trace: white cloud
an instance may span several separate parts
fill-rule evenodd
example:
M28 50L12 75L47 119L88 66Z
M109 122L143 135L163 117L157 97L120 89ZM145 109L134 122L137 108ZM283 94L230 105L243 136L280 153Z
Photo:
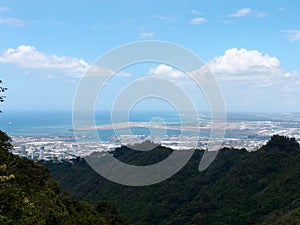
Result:
M197 15L201 14L202 13L196 10L191 10L191 13Z
M123 72L124 71L116 72L110 69L100 67L96 65L90 65L84 60L66 56L60 56L47 54L39 51L33 46L22 45L14 49L10 48L3 52L0 56L0 63L12 64L22 69L29 70L36 70L42 73L46 77L52 79L56 78L58 76L66 76L70 78L80 78L84 75L91 76L98 76L114 74L115 76L122 77L126 78L131 77L131 73ZM28 74L28 70L26 73Z
M206 22L206 19L202 17L196 17L198 18L194 18L190 20L190 23L194 25L200 24Z
M249 14L252 10L249 8L244 8L240 9L236 12L232 14L229 15L229 17L243 17Z
M208 61L205 66L195 71L190 71L191 76L203 76L203 82L205 82L205 76L208 72L208 71L212 73L220 83L222 87L227 88L235 87L239 88L248 87L271 87L280 86L282 83L291 82L291 85L296 79L300 80L298 77L298 73L285 71L278 58L260 52L256 50L252 50L232 48L225 51L224 55L215 57ZM149 74L152 75L162 76L177 80L176 82L180 80L186 82L188 76L183 72L165 64L161 64L156 67L149 70Z
M251 110L255 109L262 110L279 109L276 107L286 107L286 101L290 100L296 104L300 91L300 71L285 71L279 59L276 57L264 54L257 50L252 50L232 48L225 51L223 55L218 56L211 59L202 67L195 71L191 71L187 74L168 65L161 64L149 70L149 75L155 75L169 79L184 90L190 95L195 97L199 88L194 81L189 75L190 75L203 85L203 87L207 87L212 84L209 74L212 74L220 85L221 89L224 94L224 98L229 102L228 107L232 110ZM196 102L200 102L198 98Z
M279 8L276 10L281 12L285 11L285 8L281 7L282 8Z
M232 17L236 17L236 18L248 16L250 15L258 18L263 18L267 16L268 15L264 12L258 11L253 11L252 9L248 8L243 8L238 10L234 13L227 16Z
M98 65L92 65L90 66L89 67L87 71L86 70L85 76L92 77L97 76L101 77L102 76L106 76L114 73L114 71L110 69L97 66Z
M255 70L270 70L270 68L276 68L276 69L280 67L280 61L276 57L272 57L268 55L264 55L256 50L248 50L243 48L241 49L233 48L225 51L224 55L216 57L210 60L207 64L213 72L218 73L235 74L239 74L250 70L248 69Z
M152 75L163 76L173 78L181 78L185 76L185 72L184 74L183 72L173 68L173 67L163 64L161 64L156 67L149 70L149 74Z
M3 17L1 18L0 19L0 24L4 24L9 26L22 27L23 27L28 23L24 20L23 20L11 17ZM4 6L0 7L0 14L1 14L10 10L10 8L8 7L2 7Z
M2 7L4 6L0 7L0 13L6 12L10 10L10 8L8 7Z
M287 33L289 37L289 41L292 42L299 41L300 39L300 30L284 30L281 32Z
M280 62L278 58L270 56L266 54L264 55L256 50L252 50L232 48L225 51L224 55L216 57L208 61L206 65L209 69L224 86L254 86L254 87L274 85L286 78L290 77L291 73L286 73L282 67Z
M154 37L155 33L153 32L141 32L140 35L141 38L150 38Z
M6 25L20 27L24 27L26 25L26 21L15 18L9 17L5 18L0 18L0 24L4 24Z
M201 79L202 84L206 85L207 76L210 71L219 83L227 103L227 108L231 110L271 110L280 111L286 107L290 108L286 102L290 102L293 103L293 107L297 108L300 90L300 73L295 71L285 71L278 58L260 52L256 50L239 49L233 48L225 51L224 55L219 56L212 59L207 62L206 65L195 71L191 72L191 76L198 76L197 80Z
M81 77L90 65L82 59L80 59L64 56L51 55L38 51L35 47L31 46L23 45L19 45L16 49L10 48L3 52L0 57L0 63L6 63L13 64L23 69L38 69L64 73L62 74L71 76L75 77Z

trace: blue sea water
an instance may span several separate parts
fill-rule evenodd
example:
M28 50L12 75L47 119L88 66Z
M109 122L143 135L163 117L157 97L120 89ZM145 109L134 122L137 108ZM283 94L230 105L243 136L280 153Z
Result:
M57 112L35 111L6 111L0 115L0 128L10 136L34 136L32 135L41 136L68 136L72 135L71 129L72 127L72 114L69 112Z
M6 111L0 114L0 129L5 132L10 136L46 136L56 137L58 136L73 137L72 112L70 111ZM227 118L229 122L236 121L238 122L243 121L273 121L277 122L286 121L297 121L300 123L300 113L286 114L271 114L237 113L229 113ZM135 122L148 122L155 118L162 118L166 124L178 124L181 122L180 118L176 112L162 112L136 111L129 114L128 121ZM98 125L111 124L111 113L108 111L95 112L95 124ZM115 134L115 130L101 130L97 132L101 140L106 141ZM149 136L152 132L147 128L139 127L131 128L132 134ZM180 131L175 129L174 130L168 129L165 135L175 136L180 135ZM209 121L210 119L209 113L204 113L200 116L203 121ZM185 115L191 122L195 121L195 115ZM122 123L127 121L118 121ZM207 134L201 134L205 136Z
M71 111L6 111L0 115L0 129L11 136L73 136L72 113ZM129 121L136 122L149 122L151 119L159 117L169 124L175 123L179 123L180 119L176 112L136 112L129 114ZM96 125L111 124L111 113L107 111L95 112L95 121ZM98 132L101 140L107 140L108 137L115 134L113 130L103 130ZM149 135L150 133L149 129L145 128L133 128L131 133L138 135ZM167 135L179 135L180 133L174 130L168 130ZM119 122L125 122L124 120Z

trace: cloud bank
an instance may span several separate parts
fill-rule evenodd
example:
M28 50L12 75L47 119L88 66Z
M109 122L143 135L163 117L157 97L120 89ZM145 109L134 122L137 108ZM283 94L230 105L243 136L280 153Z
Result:
M210 71L219 79L224 82L234 85L234 84L238 85L242 84L247 85L266 85L271 83L280 78L284 77L285 72L281 65L279 60L275 57L270 56L266 54L264 55L256 50L252 50L232 48L225 51L224 55L216 57L208 61L207 65Z
M85 61L83 59L79 59L65 56L61 56L46 54L37 50L35 47L27 45L19 45L16 49L10 48L3 52L0 57L0 63L6 63L15 65L22 69L30 69L45 70L62 73L62 74L74 77L81 77L88 68L89 64Z
M223 55L215 57L209 60L206 65L196 71L189 71L192 76L204 76L208 71L213 74L222 87L226 89L235 88L255 88L268 87L279 88L283 90L289 90L298 88L300 81L298 73L294 71L288 72L283 68L279 59L273 56L267 54L263 54L256 50L249 50L242 48L240 49L232 48L225 51ZM149 74L167 77L175 79L179 82L179 79L186 78L187 75L181 71L175 69L167 65L161 64L156 67L150 69Z
M215 57L207 61L205 66L196 71L186 71L192 74L200 75L207 73L207 68L224 88L274 87L289 91L298 90L300 87L300 81L298 72L293 71L289 72L284 69L281 64L279 59L273 56L267 54L263 54L257 50L252 50L232 48L225 51L223 55ZM47 71L47 75L52 74L49 77L65 76L73 78L81 78L90 67L89 73L93 69L85 60L66 56L60 56L52 54L47 54L37 50L34 46L25 45L21 45L14 49L10 48L4 51L0 56L0 63L11 64L23 69L42 71ZM162 76L177 80L175 82L185 83L187 80L187 75L183 72L165 64L161 64L147 71L149 75ZM122 77L131 77L131 73L119 72L115 75ZM93 74L100 73L97 69ZM103 73L103 68L100 69Z

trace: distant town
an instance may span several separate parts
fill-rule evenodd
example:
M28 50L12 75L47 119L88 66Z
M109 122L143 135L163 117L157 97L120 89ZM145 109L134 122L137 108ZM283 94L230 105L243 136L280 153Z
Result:
M211 141L207 135L201 135L202 133L209 133L210 127L210 123L201 123L201 129L200 136L171 136L166 135L158 137L154 136L136 135L129 135L111 136L108 141L75 141L74 136L13 136L13 153L23 157L35 160L53 160L57 161L73 159L77 157L85 157L93 152L110 151L122 145L129 145L135 143L141 143L147 140L152 142L161 144L163 146L169 147L175 150L196 148L201 149L207 149L209 145L209 141ZM239 149L244 148L250 151L255 151L269 140L272 135L277 134L296 138L300 142L300 126L298 121L270 121L253 121L227 122L226 132L225 136L221 142L219 147L237 148ZM193 129L193 125L189 125L186 129ZM138 124L132 124L132 126L138 126Z

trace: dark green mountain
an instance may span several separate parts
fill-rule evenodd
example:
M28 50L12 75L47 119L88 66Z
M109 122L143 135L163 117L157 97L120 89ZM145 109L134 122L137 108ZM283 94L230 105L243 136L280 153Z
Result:
M30 160L13 155L8 151L12 148L10 138L0 130L0 224L19 225L78 225L84 224L88 225L93 224L109 224L114 225L129 224L126 220L119 215L114 207L106 202L100 202L95 206L83 201L79 201L69 198L65 192L60 189L57 182L51 179L49 170L45 167Z
M300 224L300 150L298 142L291 138L275 135L268 143L255 152L249 152L244 149L222 149L210 167L203 172L198 172L198 165L204 151L197 150L187 165L179 172L171 178L158 184L142 187L130 187L117 184L104 179L90 168L84 159L77 159L72 162L56 163L46 163L52 174L60 183L62 188L70 193L71 198L85 200L94 203L104 199L114 204L120 212L128 218L134 224L219 224L238 224ZM113 152L114 156L120 160L135 165L148 165L156 162L168 156L172 150L163 147L159 147L151 152L138 152L122 146Z

